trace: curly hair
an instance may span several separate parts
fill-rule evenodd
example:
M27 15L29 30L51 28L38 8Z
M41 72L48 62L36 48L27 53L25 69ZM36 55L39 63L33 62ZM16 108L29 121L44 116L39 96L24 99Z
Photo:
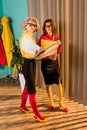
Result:
M56 34L56 25L54 21L55 20L49 19L48 19L44 21L42 29L43 31L43 35L45 35L47 33L45 27L46 23L49 22L51 24L52 28L52 33L55 34Z
M30 20L34 21L36 23L36 27L34 32L37 32L39 28L39 24L37 19L34 17L28 17L30 18L26 18L22 23L22 27L25 31L26 29L26 27Z

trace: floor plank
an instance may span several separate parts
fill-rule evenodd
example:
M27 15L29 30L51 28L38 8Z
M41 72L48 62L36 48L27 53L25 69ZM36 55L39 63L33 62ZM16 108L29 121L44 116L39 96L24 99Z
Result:
M43 123L37 122L39 121L34 121L33 116L33 112L29 113L30 114L25 114L19 111L20 100L21 96L21 91L19 86L0 86L0 129L3 130L87 130L87 106L83 106L82 104L78 104L78 103L71 100L66 99L64 98L63 100L66 105L69 109L69 112L67 113L65 113L58 108L58 101L56 100L56 96L55 92L53 96L55 108L53 111L49 111L47 107L48 101L49 101L46 93L45 89L42 89L37 87L37 101L39 110L48 120L48 122ZM31 109L29 104L27 100L27 107L29 107Z

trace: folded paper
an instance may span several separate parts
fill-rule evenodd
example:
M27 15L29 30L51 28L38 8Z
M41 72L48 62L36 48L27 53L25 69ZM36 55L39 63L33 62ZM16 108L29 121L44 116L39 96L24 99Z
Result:
M53 43L52 41L52 44L45 47L42 47L46 50L38 56L37 55L36 59L40 59L44 58L48 56L54 55L57 51L57 49L61 43L60 41L57 41Z

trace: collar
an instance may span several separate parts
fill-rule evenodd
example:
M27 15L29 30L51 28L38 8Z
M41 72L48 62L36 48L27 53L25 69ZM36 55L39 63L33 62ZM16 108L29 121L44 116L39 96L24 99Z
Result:
M48 32L46 35L48 38L52 40L53 39L53 35L49 35Z
M29 32L30 31L25 31L24 33L25 35L29 35L31 38L33 35L33 33Z
M24 36L25 36L34 41L35 42L36 41L33 35L33 33L28 32L30 31L26 31L24 32Z

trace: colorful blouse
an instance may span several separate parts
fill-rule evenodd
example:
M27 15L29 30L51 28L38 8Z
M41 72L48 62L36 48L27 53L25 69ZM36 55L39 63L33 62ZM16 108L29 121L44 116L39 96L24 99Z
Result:
M52 44L52 42L50 42L50 41L57 41L57 40L60 40L59 36L58 35L55 36L55 40L53 40L53 36L51 36L49 34L43 35L40 37L38 44L39 44L39 46L43 47L44 46L45 47L45 46L48 46L49 44ZM57 54L61 53L61 50L62 50L62 45L59 45L58 49L57 49ZM44 42L44 45L43 45L43 40L47 40ZM47 60L49 57L46 57ZM46 42L47 41L47 42ZM49 41L49 42L48 41Z
M26 31L25 31L21 37L20 40L20 45L21 53L24 58L33 59L35 56L35 51L40 49L40 48L37 44L36 46L36 42L32 34ZM26 48L26 46L27 46L27 47ZM23 49L23 47L24 47L24 48ZM30 50L30 48L31 48L31 49Z

